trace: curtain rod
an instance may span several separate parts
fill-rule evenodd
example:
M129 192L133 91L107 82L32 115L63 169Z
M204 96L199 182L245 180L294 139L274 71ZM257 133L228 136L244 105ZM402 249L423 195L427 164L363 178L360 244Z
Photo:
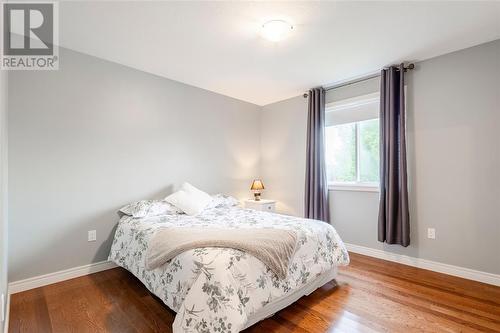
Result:
M353 84L369 80L380 76L380 72L375 74L370 74L366 76L345 82L330 86L326 88L325 87L325 91L329 91L335 89ZM413 70L416 66L412 63L411 62L408 66L404 67L404 71ZM304 93L303 95L304 99L308 97L308 93Z

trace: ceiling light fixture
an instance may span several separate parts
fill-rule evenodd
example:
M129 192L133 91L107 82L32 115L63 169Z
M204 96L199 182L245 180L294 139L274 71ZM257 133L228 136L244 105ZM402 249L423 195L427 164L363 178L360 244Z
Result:
M272 20L267 22L262 25L262 36L272 42L277 42L283 39L293 30L293 26L289 23L283 20Z

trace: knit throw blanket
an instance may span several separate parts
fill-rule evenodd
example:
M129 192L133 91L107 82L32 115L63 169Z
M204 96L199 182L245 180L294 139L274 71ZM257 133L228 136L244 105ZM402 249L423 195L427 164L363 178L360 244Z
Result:
M297 233L291 230L271 228L253 228L245 229L185 227L179 228L167 228L158 230L151 238L146 257L146 269L151 270L157 268L181 253L193 249L208 247L232 248L249 254L260 260L264 264L281 279L287 278L288 266L295 252L297 240Z

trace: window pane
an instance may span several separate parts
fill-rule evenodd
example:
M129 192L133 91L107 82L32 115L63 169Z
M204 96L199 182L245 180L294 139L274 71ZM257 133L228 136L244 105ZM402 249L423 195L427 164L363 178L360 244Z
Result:
M373 119L359 122L359 133L360 145L359 143L360 151L359 155L360 171L360 182L379 182L379 119Z
M327 127L325 132L326 158L326 162L328 181L345 182L352 182L356 181L356 152L355 123L354 123L340 125Z

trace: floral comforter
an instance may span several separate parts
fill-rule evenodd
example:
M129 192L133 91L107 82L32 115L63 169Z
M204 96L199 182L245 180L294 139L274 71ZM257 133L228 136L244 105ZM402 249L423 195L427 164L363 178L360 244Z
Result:
M318 221L235 207L210 208L195 217L181 214L139 218L125 216L121 218L116 231L109 258L117 264L133 273L152 292L177 313L173 326L173 333L188 332L238 332L243 329L249 316L269 303L299 288L321 274L331 270L333 266L347 265L349 261L347 250L337 233L331 225ZM290 265L287 279L279 280L262 262L243 252L228 248L201 248L184 252L157 269L149 271L145 269L145 260L149 241L158 227L189 226L240 228L246 228L251 238L251 228L273 227L296 230L298 237L297 250Z

